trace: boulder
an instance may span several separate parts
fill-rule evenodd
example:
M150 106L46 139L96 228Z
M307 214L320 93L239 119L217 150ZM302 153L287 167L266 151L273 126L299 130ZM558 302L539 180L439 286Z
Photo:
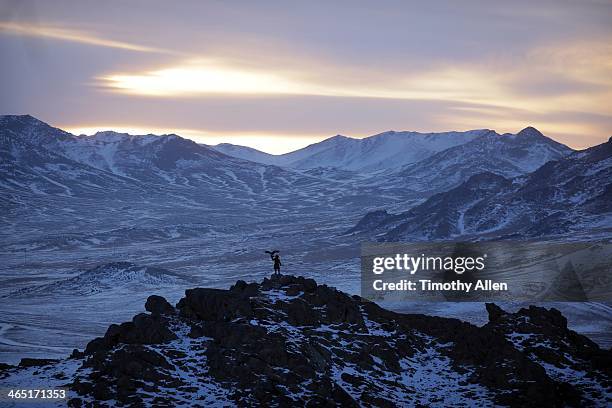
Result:
M184 298L180 300L177 307L182 315L188 317L195 317L201 320L208 321L229 321L239 317L249 318L253 316L253 311L248 297L234 291L215 289L197 288L186 290Z
M145 305L145 309L151 313L155 315L172 315L176 313L175 309L164 297L156 295L152 295L147 298Z
M110 325L103 337L92 340L86 347L85 354L90 355L102 351L108 350L121 343L128 344L160 344L174 340L178 337L167 327L168 321L164 318L157 315L151 315L142 313L135 316L131 322L126 322L119 325L114 324Z
M493 322L497 321L503 317L506 313L505 311L495 304L493 303L486 303L485 306L488 313L489 322Z
M60 360L52 359L48 359L26 358L22 358L19 364L19 367L32 367L45 366L57 363Z

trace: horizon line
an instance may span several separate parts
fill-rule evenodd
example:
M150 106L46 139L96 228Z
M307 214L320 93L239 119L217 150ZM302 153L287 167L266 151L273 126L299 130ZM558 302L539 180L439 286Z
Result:
M150 127L117 125L118 126L73 126L53 125L31 114L2 114L0 117L30 117L47 125L66 132L76 137L91 137L98 133L111 132L135 137L150 136L160 137L174 135L190 140L202 145L213 147L224 144L247 148L273 156L280 156L298 151L337 137L341 137L353 140L364 140L388 134L400 133L425 135L452 133L463 133L479 131L489 131L501 136L510 136L519 134L521 131L532 128L551 140L564 145L573 150L578 151L592 147L607 141L581 148L574 147L545 134L539 130L536 126L528 125L515 133L507 132L502 133L490 128L478 128L463 130L426 131L408 130L395 130L391 129L361 137L357 136L350 136L339 133L332 135L307 135L296 133L292 136L287 136L289 132L278 133L254 131L239 131L235 132L225 131L213 131L194 129L171 129ZM280 138L289 141L302 141L302 143L293 143L295 147L274 152L260 146L256 143L242 143L230 140L239 138L241 142L256 139L260 141L265 140L277 142ZM205 142L201 139L217 139L216 143Z

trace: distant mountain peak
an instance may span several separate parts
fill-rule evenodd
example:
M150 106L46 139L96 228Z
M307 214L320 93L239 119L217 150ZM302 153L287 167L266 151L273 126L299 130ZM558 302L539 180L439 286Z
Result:
M123 135L128 136L129 134L125 132L119 132L111 130L105 130L101 131L97 131L93 136L106 136Z
M341 140L352 139L351 137L345 136L340 134L336 134L336 135L329 138L326 140Z
M0 115L0 124L4 125L19 124L17 125L42 126L51 127L51 126L29 114L22 115Z
M28 114L23 115L0 115L0 132L9 132L17 135L22 140L33 145L46 145L71 138L73 135L60 129L54 127Z
M544 137L544 136L540 131L535 128L531 126L529 126L517 133L517 136L522 137L533 137L535 136L540 137Z
M13 115L7 114L9 115L0 115L0 121L4 122L5 121L13 120L24 121L29 121L42 122L29 114L17 115Z

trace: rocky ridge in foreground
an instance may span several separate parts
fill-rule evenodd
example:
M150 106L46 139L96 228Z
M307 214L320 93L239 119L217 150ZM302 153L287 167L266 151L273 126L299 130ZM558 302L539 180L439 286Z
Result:
M175 308L160 296L150 296L145 306L148 313L139 314L130 322L110 326L104 336L90 342L84 352L75 351L70 358L62 361L23 360L20 367L0 366L0 379L5 387L21 386L69 387L69 406L209 405L238 406L482 406L604 406L610 403L612 352L601 349L587 338L568 329L566 320L558 310L533 307L509 314L494 304L487 304L490 322L481 328L456 319L390 312L357 296L351 296L310 279L283 275L256 284L239 281L228 290L198 288L188 290Z

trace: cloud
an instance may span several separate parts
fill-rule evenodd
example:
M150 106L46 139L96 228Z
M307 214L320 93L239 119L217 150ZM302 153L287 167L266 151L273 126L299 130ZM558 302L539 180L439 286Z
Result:
M171 51L126 42L118 41L102 38L90 33L51 26L47 26L34 24L9 22L0 22L0 33L19 36L23 36L41 38L46 38L64 41L73 42L97 46L142 52L169 53Z
M193 59L147 70L132 72L114 72L97 77L101 87L114 92L153 97L192 97L230 94L255 96L290 95L416 100L431 100L457 102L537 112L551 112L566 109L569 103L576 110L611 113L605 102L612 93L612 81L609 76L612 62L612 48L604 42L593 42L587 47L583 44L562 44L543 46L527 50L523 55L510 58L487 58L474 62L450 63L446 61L431 62L428 66L411 69L390 69L380 70L310 59L296 55L286 58L286 65L280 57L272 65L265 54L247 62L218 58Z
M612 129L612 55L609 2L519 1L520 6L481 1L391 2L384 7L368 3L305 2L286 6L266 1L234 7L225 2L186 1L179 7L168 7L162 2L59 2L16 1L0 12L0 21L14 21L12 29L0 26L0 45L4 58L0 68L4 98L0 97L0 111L31 113L63 126L108 125L172 130L189 129L207 137L242 135L244 142L269 135L273 149L282 134L287 143L302 136L317 139L339 133L361 137L389 129L430 131L459 130L484 127L512 133L530 124L576 148L608 139ZM22 41L27 35L54 41Z
M303 64L310 67L310 71L297 71L292 67L278 67L274 69L230 63L218 59L206 61L189 61L176 65L140 72L107 74L98 78L102 87L115 92L136 95L158 97L186 97L227 94L260 95L292 95L417 100L441 100L474 103L487 103L503 106L507 103L499 98L501 91L500 75L486 74L474 67L440 68L419 72L387 72L384 79L379 72L343 66L327 66L323 61L317 66L311 62Z
M179 96L199 94L299 94L303 95L316 94L307 84L303 84L273 72L264 72L252 70L246 70L217 63L212 62L189 63L179 66L173 66L161 69L132 74L120 73L103 76L99 78L104 86L113 90L130 94L150 96Z

